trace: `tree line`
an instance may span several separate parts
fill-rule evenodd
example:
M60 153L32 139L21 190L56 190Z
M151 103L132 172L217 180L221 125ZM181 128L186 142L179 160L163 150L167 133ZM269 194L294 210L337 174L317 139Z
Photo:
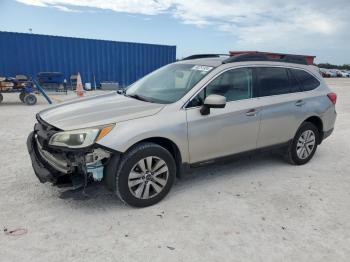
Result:
M333 69L346 70L350 70L350 64L339 65L335 65L327 63L321 63L316 65L320 68Z

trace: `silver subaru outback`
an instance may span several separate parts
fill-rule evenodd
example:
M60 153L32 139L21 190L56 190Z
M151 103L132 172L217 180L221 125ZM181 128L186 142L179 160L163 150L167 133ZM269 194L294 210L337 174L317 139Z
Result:
M257 152L267 149L281 149L289 163L297 165L304 165L314 156L317 146L332 133L336 117L336 94L331 91L322 78L316 67L309 65L303 57L287 55L280 59L272 59L257 53L229 57L215 56L195 56L163 67L153 72L131 85L122 92L105 94L71 101L46 109L37 114L37 122L27 141L27 146L35 173L41 182L50 182L56 185L85 186L92 181L101 181L124 202L132 206L141 207L149 206L158 202L168 194L176 178L188 169L239 154Z

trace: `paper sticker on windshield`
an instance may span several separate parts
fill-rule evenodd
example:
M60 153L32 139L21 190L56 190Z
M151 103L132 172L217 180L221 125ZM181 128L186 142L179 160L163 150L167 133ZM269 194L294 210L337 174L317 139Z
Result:
M197 70L199 71L206 72L210 71L213 67L205 66L196 65L192 67L191 70Z

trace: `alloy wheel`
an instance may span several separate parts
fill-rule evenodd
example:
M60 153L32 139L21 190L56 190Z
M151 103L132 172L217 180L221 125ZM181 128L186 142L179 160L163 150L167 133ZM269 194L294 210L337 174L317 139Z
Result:
M163 190L167 183L169 175L169 170L167 165L165 161L158 157L154 156L149 156L138 161L131 170L129 174L128 181L129 190L136 198L141 199L149 199L154 197L160 193Z
M301 159L305 159L309 157L313 151L314 148L316 144L316 138L315 133L311 130L305 130L301 135L298 140L296 148L297 156Z

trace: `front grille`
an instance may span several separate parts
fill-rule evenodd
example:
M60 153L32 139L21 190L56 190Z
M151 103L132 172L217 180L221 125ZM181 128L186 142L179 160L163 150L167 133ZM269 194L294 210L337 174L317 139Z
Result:
M57 154L50 153L50 152L45 150L38 142L38 137L36 137L37 148L38 152L42 158L43 159L51 166L56 170L62 173L66 174L72 171L70 165L66 159L61 156Z
M37 136L37 141L41 146L42 147L45 145L46 141L47 140L45 140L41 137Z
M35 124L34 129L37 139L38 143L39 142L43 149L48 150L48 143L51 136L56 133L60 131L59 129L49 124L43 120L41 119L39 115L36 116L38 122Z

